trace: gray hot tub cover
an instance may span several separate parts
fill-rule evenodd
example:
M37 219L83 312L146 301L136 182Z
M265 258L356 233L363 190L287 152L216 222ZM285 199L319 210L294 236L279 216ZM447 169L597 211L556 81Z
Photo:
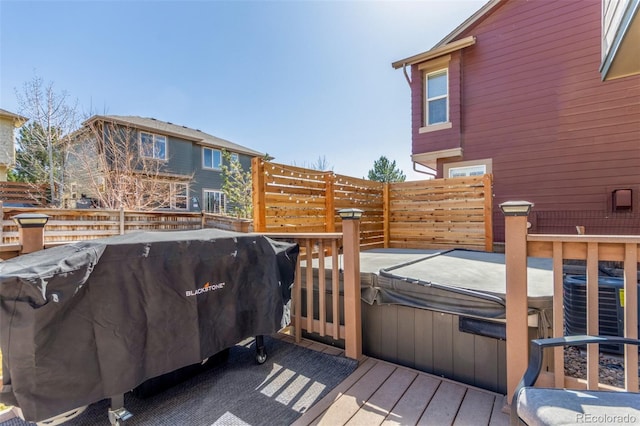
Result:
M288 322L288 305L298 251L297 244L275 242L263 236L211 230L167 232L144 232L62 246L22 256L0 263L0 346L3 356L3 384L0 401L20 407L26 420L39 421L108 397L122 394L148 379L200 361L248 337L276 332Z
M396 304L454 314L489 319L504 319L506 303L506 281L504 254L457 249L432 254L380 270L373 286L362 289L362 299L369 304ZM528 258L528 302L530 313L542 312L551 313L553 296L552 264L550 259L542 259Z

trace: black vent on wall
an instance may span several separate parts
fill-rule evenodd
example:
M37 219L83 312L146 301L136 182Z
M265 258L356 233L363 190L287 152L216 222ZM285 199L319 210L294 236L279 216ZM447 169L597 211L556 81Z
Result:
M633 202L632 197L632 189L617 189L612 192L612 206L614 212L628 212L632 211Z

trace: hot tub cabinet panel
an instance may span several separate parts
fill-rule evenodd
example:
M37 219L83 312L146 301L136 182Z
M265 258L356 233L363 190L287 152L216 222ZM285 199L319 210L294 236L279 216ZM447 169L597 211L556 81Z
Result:
M506 349L505 340L470 333L459 330L461 317L457 315L398 305L370 305L363 302L363 353L370 356L500 393L506 393ZM536 329L530 331L535 335Z

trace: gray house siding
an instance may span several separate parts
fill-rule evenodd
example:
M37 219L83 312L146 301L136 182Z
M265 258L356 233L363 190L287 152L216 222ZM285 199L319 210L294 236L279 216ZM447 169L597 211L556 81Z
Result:
M150 118L134 116L102 116L96 115L83 123L83 127L75 133L78 143L91 143L91 128L98 128L104 141L121 141L122 149L134 151L136 155L141 155L142 133L164 137L165 159L150 160L157 161L159 178L171 184L171 208L184 211L184 191L184 184L188 187L186 210L191 211L200 211L205 209L204 190L222 192L223 179L222 170L203 168L203 147L221 151L225 150L237 154L243 170L250 171L252 157L265 155L257 151L208 134L202 131ZM162 139L153 138L153 149L162 147ZM98 197L86 189L77 187L76 191L85 193L91 197ZM75 186L80 186L85 179L74 175ZM109 129L114 130L118 135L109 135ZM107 163L112 163L112 159L106 158ZM154 151L153 156L162 151Z
M180 175L190 176L194 168L194 162L191 154L192 146L191 142L173 137L168 137L168 143L167 152L168 160L163 170L169 173Z
M222 191L223 179L222 170L205 169L203 166L203 146L193 145L192 151L193 153L194 177L190 186L190 209L193 211L199 211L204 209L204 190L213 190ZM252 157L244 154L237 153L240 163L245 171L251 170L251 161ZM200 209L193 209L192 197L197 197ZM218 149L214 147L207 147L205 148Z
M192 201L192 197L197 197L199 204L199 210L205 210L204 199L204 190L221 190L223 181L221 170L213 170L203 168L203 146L199 145L192 145L192 152L194 176L190 190L191 201ZM190 203L190 208L193 208L193 202Z

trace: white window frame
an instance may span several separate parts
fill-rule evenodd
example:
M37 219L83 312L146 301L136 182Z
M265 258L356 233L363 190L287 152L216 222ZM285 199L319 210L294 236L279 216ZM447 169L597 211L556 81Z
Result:
M473 165L456 167L452 167L448 169L448 178L460 177L479 176L483 175L487 173L487 164L479 164L477 165ZM455 174L459 174L456 177Z
M226 197L223 191L219 190L211 189L203 189L203 195L202 199L203 201L201 207L204 211L211 213L220 214L226 214L227 208L227 202ZM219 194L221 202L222 203L218 202L218 211L216 211L216 208L210 209L210 207L208 199L207 194Z
M189 208L189 184L184 182L178 182L163 180L158 183L169 185L169 206L163 207L157 207L158 210L182 210L187 211ZM178 195L177 186L181 185L184 186L184 195ZM183 198L184 206L186 207L178 207L178 200Z
M171 182L170 190L171 196L171 208L177 210L189 210L189 184L181 182ZM184 186L183 191L183 195L178 195L178 191L177 186L181 185ZM178 200L182 200L185 207L178 207Z
M223 161L222 151L218 149L207 147L202 147L202 168L208 170L221 170L221 168ZM206 150L211 151L211 168L205 164L205 154ZM217 151L219 158L219 162L216 168L215 159L215 154Z
M240 161L238 153L230 153L230 158L232 162L235 161L239 162Z
M147 132L139 132L139 145L140 155L145 158L148 158L157 160L166 161L168 154L168 139L166 136ZM143 135L147 135L151 137L151 142L153 146L153 152L152 156L145 155L145 151L143 148ZM156 144L159 144L161 139L164 146L164 151L163 149L164 156L162 157L155 155L158 151L156 148Z
M450 122L449 113L449 97L450 93L448 73L448 68L444 68L429 72L424 74L424 92L425 98L424 107L425 111L424 118L425 127L429 128L435 126L441 126ZM430 76L444 73L446 80L446 94L430 97L428 91L428 81ZM433 101L440 100L445 98L446 102L445 112L446 114L445 120L433 123L429 123L429 104Z

